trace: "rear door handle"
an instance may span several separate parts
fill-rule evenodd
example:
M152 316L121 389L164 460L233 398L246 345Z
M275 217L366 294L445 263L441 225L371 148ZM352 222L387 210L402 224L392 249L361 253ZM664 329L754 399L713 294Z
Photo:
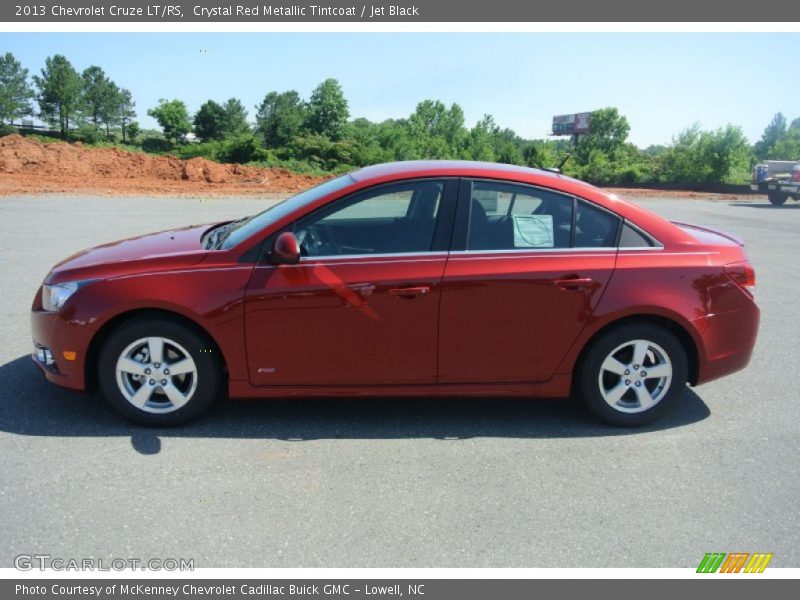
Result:
M576 290L582 288L592 287L596 285L596 283L593 279L586 277L588 278L568 278L556 279L552 281L552 284L566 290Z
M430 289L428 286L417 286L415 287L397 288L393 288L389 289L389 294L403 298L408 299L413 298L419 295L423 295L429 293Z
M375 284L367 283L359 283L355 284L351 284L346 287L362 295L363 296L367 296L372 294L376 288Z

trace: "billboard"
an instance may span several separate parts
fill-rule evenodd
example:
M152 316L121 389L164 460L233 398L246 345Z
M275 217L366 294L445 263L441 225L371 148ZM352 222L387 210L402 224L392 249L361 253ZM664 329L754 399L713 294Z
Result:
M589 132L589 125L591 112L583 112L574 114L558 115L553 117L552 130L552 135L564 135L585 134Z

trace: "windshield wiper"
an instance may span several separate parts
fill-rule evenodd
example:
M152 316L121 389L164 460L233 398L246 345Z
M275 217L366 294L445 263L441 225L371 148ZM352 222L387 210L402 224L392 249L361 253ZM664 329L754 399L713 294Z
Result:
M251 217L244 217L239 219L226 223L215 228L208 236L206 243L206 249L219 249L224 241L230 233L232 231L239 225Z

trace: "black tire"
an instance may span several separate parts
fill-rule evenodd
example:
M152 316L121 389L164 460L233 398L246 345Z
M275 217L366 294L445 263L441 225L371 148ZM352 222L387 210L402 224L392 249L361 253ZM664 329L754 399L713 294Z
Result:
M664 327L647 323L630 323L610 330L594 341L586 352L576 375L576 387L587 407L604 422L615 426L636 427L652 422L662 416L673 402L684 393L688 375L688 362L685 350L674 334ZM617 376L602 368L603 363L617 349L635 340L643 340L656 345L666 354L672 368L671 379L654 405L647 409L636 408L638 389L633 387L633 380L639 376L636 372L629 380L625 375ZM604 397L600 385L607 386L607 392L626 381L631 382L615 409ZM655 388L662 383L660 379L642 379L639 383ZM623 348L617 356L624 356L627 350ZM647 363L656 354L648 354ZM641 369L649 368L642 362ZM642 410L639 412L624 412L630 410ZM614 377L620 377L615 382Z
M163 427L181 425L197 417L211 406L218 397L222 378L220 360L210 340L202 332L171 319L160 317L130 320L112 332L104 344L98 359L98 381L100 390L105 399L120 413L128 419L141 425ZM132 382L129 378L127 384L120 384L117 377L117 361L127 349L142 339L159 337L165 339L164 366L169 366L170 354L179 358L181 351L185 351L194 362L197 371L189 375L164 377L161 381L175 382L176 387L185 385L189 400L176 409L157 383L145 409L133 405L125 396L121 385L130 385L143 387L146 383ZM120 375L123 379L130 376ZM154 362L149 367L154 368Z
M775 206L780 206L785 204L790 195L781 193L772 192L768 194L768 198L770 203Z

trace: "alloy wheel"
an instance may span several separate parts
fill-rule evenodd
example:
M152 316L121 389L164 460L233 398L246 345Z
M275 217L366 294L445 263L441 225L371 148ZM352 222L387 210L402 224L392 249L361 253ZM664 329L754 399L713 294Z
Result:
M651 341L640 339L636 339L620 345L610 352L601 365L598 382L602 397L607 404L617 411L627 413L640 413L650 409L660 402L668 391L672 380L673 368L669 355L658 345Z
M162 337L145 337L137 340L127 346L121 353L116 363L116 377L118 388L129 403L142 411L158 414L168 413L178 410L191 400L197 388L197 367L189 352L175 341Z

